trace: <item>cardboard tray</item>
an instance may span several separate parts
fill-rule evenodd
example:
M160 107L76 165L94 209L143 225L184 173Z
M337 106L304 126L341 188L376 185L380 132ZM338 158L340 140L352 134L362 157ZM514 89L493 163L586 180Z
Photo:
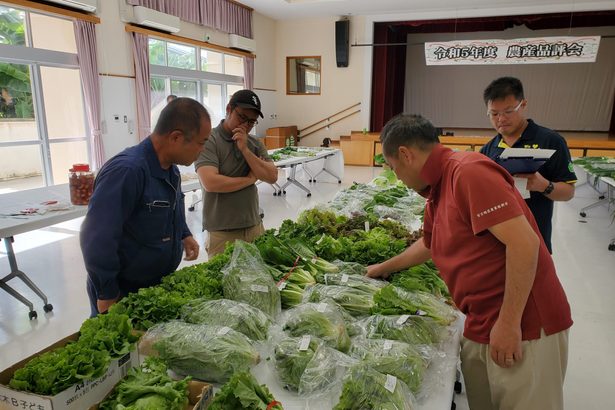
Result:
M140 364L136 347L129 353L119 358L111 360L110 364L106 371L101 377L76 384L54 396L45 396L11 389L8 384L16 370L23 367L29 361L40 354L64 346L71 341L78 340L79 333L74 333L4 370L0 374L0 410L30 409L43 410L83 410L101 401L113 388L118 381L126 375L129 369Z

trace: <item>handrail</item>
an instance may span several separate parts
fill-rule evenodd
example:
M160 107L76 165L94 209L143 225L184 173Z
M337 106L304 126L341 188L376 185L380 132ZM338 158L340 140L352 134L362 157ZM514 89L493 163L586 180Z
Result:
M336 123L341 121L351 116L360 112L361 110L359 109L349 114L320 127L304 135L300 135L300 138L304 138L312 134L329 126Z
M351 109L360 105L361 105L361 102L359 102L355 104L331 115L316 122L304 128L299 130L298 133L299 136L303 137L306 135L301 135L304 131L321 123L330 119L331 118L336 116ZM321 129L325 127L323 127L318 129L307 134L308 135ZM333 121L332 123L328 123L328 125L335 123Z

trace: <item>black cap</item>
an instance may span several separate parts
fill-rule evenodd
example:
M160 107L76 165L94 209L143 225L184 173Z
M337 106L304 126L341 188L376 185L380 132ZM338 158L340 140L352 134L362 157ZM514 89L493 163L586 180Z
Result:
M252 109L257 111L261 118L265 118L264 117L261 111L261 103L259 98L254 92L250 90L244 89L245 90L240 90L234 93L231 98L229 104L233 104L238 106L244 108Z

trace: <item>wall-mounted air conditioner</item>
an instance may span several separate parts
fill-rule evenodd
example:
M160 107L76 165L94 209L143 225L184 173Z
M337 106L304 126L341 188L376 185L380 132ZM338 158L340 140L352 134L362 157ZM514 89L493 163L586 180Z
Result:
M47 2L61 5L89 12L95 12L97 8L97 0L47 0Z
M233 48L242 50L254 53L256 49L256 44L255 40L234 34L230 34L229 38L230 40L230 47Z
M134 23L144 26L154 28L163 31L173 33L180 31L180 21L179 17L174 16L141 6L136 6L133 8L134 12Z

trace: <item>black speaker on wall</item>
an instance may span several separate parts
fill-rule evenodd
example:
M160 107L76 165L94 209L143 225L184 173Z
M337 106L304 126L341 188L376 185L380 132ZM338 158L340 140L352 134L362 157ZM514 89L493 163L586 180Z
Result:
M336 57L337 67L348 67L349 61L349 30L350 20L339 20L341 21L336 21L335 25Z

